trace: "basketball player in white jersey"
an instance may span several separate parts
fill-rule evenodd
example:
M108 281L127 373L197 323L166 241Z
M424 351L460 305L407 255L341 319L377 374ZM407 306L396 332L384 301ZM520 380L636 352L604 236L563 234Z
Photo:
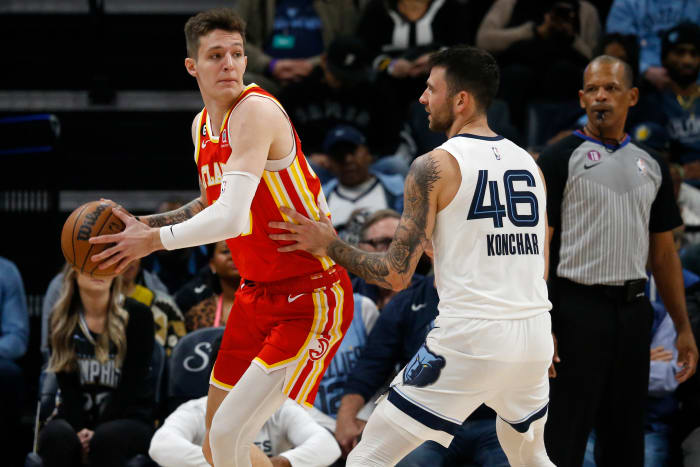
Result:
M319 256L327 255L367 281L397 290L405 288L427 243L434 244L435 277L440 300L438 317L423 346L392 383L390 389L371 416L360 443L349 455L347 466L393 465L427 439L449 446L454 431L483 402L497 411L497 435L511 465L552 466L542 441L548 402L548 368L554 355L544 267L548 250L545 185L535 162L523 149L493 132L487 125L486 111L498 88L498 67L491 54L473 47L456 47L437 53L431 59L431 73L420 101L429 113L430 129L447 133L448 142L415 160L406 181L404 212L392 243L386 253L367 253L338 240L329 222L314 222L294 211L285 211L295 223L270 223L291 233L274 235L276 240L293 240L298 242L279 251L305 250Z

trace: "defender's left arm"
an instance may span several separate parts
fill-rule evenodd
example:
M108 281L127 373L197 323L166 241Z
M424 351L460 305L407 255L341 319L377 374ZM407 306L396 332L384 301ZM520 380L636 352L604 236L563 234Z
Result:
M359 249L339 239L328 219L315 222L291 210L284 211L295 223L277 222L270 223L271 227L289 231L289 233L269 235L274 240L291 240L297 243L278 249L284 252L299 250L304 250L318 256L330 256L333 260L367 281L385 288L400 290L409 285L416 266L426 245L430 242L434 228L440 195L446 183L446 173L453 162L449 160L452 156L442 150L435 150L418 158L413 162L405 183L404 194L404 210L394 238L387 251L382 253L370 253Z
M698 357L698 351L690 324L686 307L684 287L680 260L675 248L672 232L650 233L650 248L649 252L651 268L660 295L674 323L678 335L676 345L678 352L678 364L681 369L676 375L676 379L680 382L684 382L695 373Z

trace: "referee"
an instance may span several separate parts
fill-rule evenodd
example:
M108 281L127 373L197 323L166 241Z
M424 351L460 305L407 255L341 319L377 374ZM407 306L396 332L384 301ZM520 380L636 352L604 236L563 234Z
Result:
M550 298L553 304L552 327L555 338L555 365L550 369L551 383L549 417L545 431L545 440L551 460L559 467L581 466L588 437L592 428L596 429L596 461L599 466L644 466L644 413L649 375L651 330L653 311L644 294L647 258L662 298L677 329L678 369L676 377L682 383L695 372L698 353L687 316L680 262L674 244L671 230L683 223L673 197L671 178L665 162L649 151L632 143L624 131L628 109L638 101L638 90L632 85L632 71L626 63L609 56L600 56L590 62L584 73L583 89L579 91L580 104L586 110L588 121L584 128L545 150L538 161L544 175L548 191L547 207L552 241L551 251Z

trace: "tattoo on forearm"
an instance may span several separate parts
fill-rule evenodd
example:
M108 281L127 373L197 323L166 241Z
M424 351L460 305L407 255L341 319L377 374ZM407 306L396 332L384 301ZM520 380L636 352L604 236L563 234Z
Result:
M160 227L180 223L192 217L196 214L204 209L205 207L201 200L198 198L175 210L149 216L142 218L152 227Z
M390 287L389 277L393 272L408 280L418 259L412 260L420 254L419 245L425 245L429 240L426 235L430 207L430 195L440 177L440 171L437 163L430 153L415 160L408 175L405 186L405 203L403 216L389 249L384 253L369 253L355 248L340 240L336 240L328 247L328 253L334 260L365 280L384 287Z
M390 288L390 284L386 278L389 274L388 267L384 259L384 253L372 253L363 251L348 244L339 239L335 239L328 248L328 252L329 256L355 274L370 282L386 288Z

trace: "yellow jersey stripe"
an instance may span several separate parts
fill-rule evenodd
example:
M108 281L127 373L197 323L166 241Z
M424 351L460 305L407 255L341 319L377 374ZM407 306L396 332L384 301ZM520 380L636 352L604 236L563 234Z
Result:
M311 331L309 333L303 346L294 358L290 360L301 358L304 352L308 352L308 346L312 338L320 333L325 325L327 317L328 310L324 309L322 305L322 301L320 297L325 294L321 291L315 291L312 295L314 306L314 320ZM288 394L294 386L301 371L306 363L307 359L302 359L301 363L297 365L292 376L283 391Z

